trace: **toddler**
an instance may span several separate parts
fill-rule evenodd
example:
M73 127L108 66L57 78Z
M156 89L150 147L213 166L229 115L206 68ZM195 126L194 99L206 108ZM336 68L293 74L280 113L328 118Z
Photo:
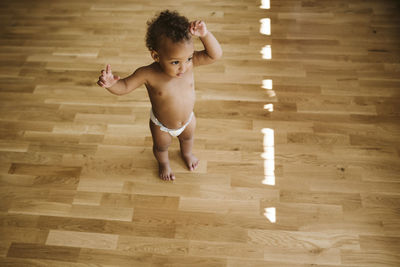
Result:
M180 143L181 155L190 170L195 170L200 161L193 155L192 151L196 122L196 118L193 112L195 99L193 67L212 63L222 56L222 50L219 43L211 32L207 30L206 24L202 21L189 22L187 18L176 13L167 10L162 12L148 24L146 39L146 44L154 61L151 65L139 67L132 75L122 79L112 73L110 64L106 65L106 70L102 70L97 84L116 95L123 95L128 93L144 84L147 89L152 106L149 123L153 141L153 153L159 164L159 177L164 180L174 180L175 176L170 168L168 150L173 137L178 137ZM204 46L204 51L194 51L192 35L199 37Z

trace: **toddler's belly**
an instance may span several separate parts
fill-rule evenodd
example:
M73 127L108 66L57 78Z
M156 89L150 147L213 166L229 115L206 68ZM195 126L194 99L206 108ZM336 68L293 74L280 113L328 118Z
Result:
M162 107L164 108L157 108L153 106L153 112L159 121L166 127L170 129L178 129L182 127L189 119L194 107L194 101L193 103L184 105L177 105L179 104L172 105L168 105L168 108Z

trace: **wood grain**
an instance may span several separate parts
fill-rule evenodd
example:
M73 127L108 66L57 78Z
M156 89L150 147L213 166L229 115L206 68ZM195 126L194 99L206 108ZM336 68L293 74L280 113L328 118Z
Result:
M57 266L64 267L105 266L204 266L355 267L400 266L400 35L399 2L395 0L374 1L370 0L271 0L271 9L262 9L260 0L229 1L225 0L172 0L154 1L132 0L99 1L3 0L0 4L0 197L0 266ZM148 127L150 103L144 86L125 96L114 96L96 85L97 78L107 62L119 76L129 75L138 67L152 62L144 42L147 20L163 9L177 10L191 19L203 19L222 45L224 57L216 63L195 69L197 130L193 152L202 160L196 172L189 172L179 154L179 143L175 138L170 149L171 165L177 177L172 184L157 178L157 164L152 153L152 138ZM271 19L271 35L260 34L260 20ZM263 59L261 51L267 45L271 46L271 59ZM196 39L195 46L201 50L202 44Z

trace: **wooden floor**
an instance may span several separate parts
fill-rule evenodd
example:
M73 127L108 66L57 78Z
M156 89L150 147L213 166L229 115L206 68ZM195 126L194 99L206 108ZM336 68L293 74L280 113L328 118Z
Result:
M260 0L84 0L2 0L0 4L0 221L0 266L280 266L288 267L379 266L400 266L400 9L398 0L271 0L271 9L262 9ZM165 8L175 9L192 19L204 19L223 47L225 57L215 64L198 68L196 72L196 107L197 123L195 151L201 162L197 171L189 173L180 157L177 139L170 150L172 166L177 178L175 182L164 182L157 178L157 164L152 154L152 141L148 125L150 104L144 87L126 96L116 97L95 84L102 68L109 62L117 74L124 76L152 61L144 43L146 21ZM271 36L259 33L262 18L271 18ZM273 59L263 59L263 52L268 44Z

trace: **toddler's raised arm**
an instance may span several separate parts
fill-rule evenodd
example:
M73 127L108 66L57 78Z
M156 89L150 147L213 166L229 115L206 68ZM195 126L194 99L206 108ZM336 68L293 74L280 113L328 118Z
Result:
M198 65L210 64L222 57L222 49L219 43L212 33L208 31L205 23L206 22L197 20L190 23L190 33L195 36L198 36L203 44L205 49L202 51L195 51L194 56L193 63L195 66Z

